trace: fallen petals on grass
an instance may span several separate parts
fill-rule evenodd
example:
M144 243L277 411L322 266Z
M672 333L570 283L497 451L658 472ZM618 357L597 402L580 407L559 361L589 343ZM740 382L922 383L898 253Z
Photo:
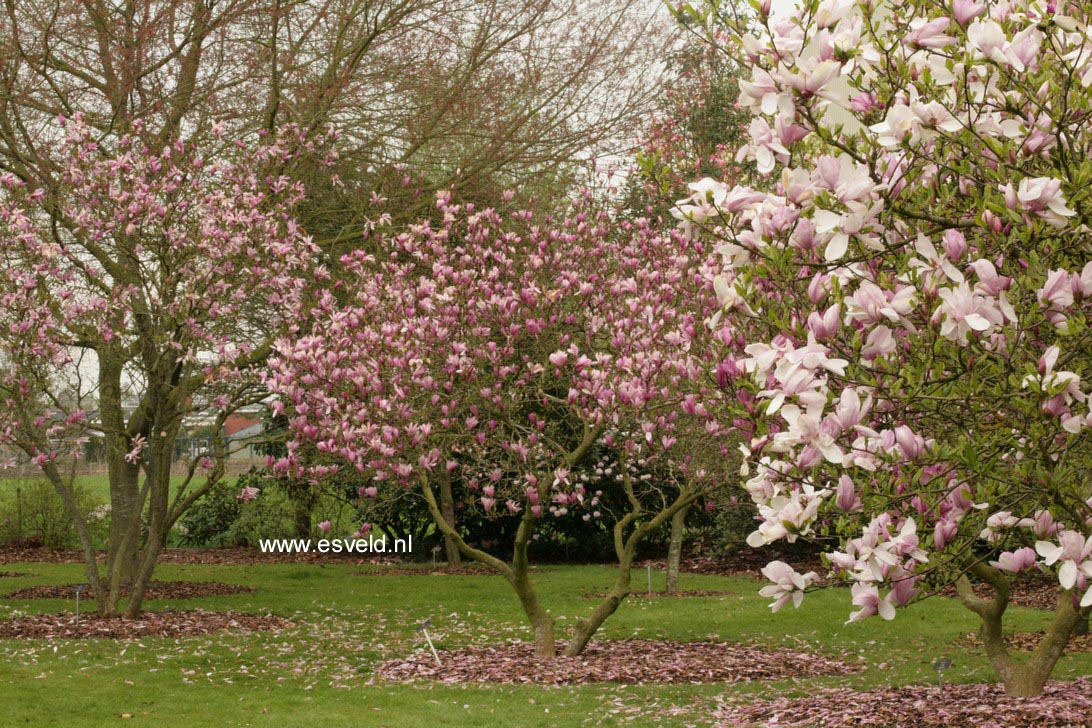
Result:
M426 648L406 658L387 661L376 670L377 678L395 681L434 680L446 683L476 682L497 683L578 684L590 682L695 684L719 682L737 682L848 673L857 671L860 667L798 650L775 650L723 642L677 642L631 639L592 642L580 657L533 658L533 644L524 642L441 651L441 666Z
M204 635L225 631L242 632L275 631L292 626L292 622L277 616L228 611L222 612L199 610L164 611L144 612L140 618L104 617L94 613L82 614L78 619L74 613L29 615L0 620L0 639L96 638L125 639L148 637L184 637Z
M256 587L218 582L168 581L170 582L151 582L146 589L145 599L184 599L208 597L228 596L255 591ZM80 587L83 599L94 599L87 584L69 584L67 585L40 585L23 588L2 596L7 600L69 599L74 598L76 588ZM122 592L123 596L128 596L130 587L123 587Z
M735 697L720 706L716 714L718 726L765 726L783 728L799 728L815 726L838 728L882 726L886 728L948 728L954 726L974 726L978 728L1076 728L1089 725L1092 720L1092 679L1082 678L1074 682L1053 681L1047 685L1043 695L1035 698L1014 698L1006 696L1001 686L992 684L948 685L942 689L937 686L909 686L858 692L847 690L824 690L805 698L784 698L767 701L757 700L752 696Z
M1012 650L1029 652L1035 650L1039 645L1044 635L1043 631L1037 632L1022 632L1004 636L1006 644ZM1071 635L1064 651L1068 653L1079 652L1092 652L1092 634L1085 635ZM971 647L983 647L975 632L971 632L956 638L955 643L959 645Z

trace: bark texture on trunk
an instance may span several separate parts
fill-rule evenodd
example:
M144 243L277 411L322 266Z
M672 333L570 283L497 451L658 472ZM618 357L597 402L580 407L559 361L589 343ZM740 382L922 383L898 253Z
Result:
M670 538L666 569L666 582L664 591L668 593L675 593L679 591L680 569L686 518L690 509L689 504L675 512L671 519L670 531Z
M1092 615L1088 609L1083 609L1074 628L1073 635L1076 636L1083 636L1089 634L1090 618Z
M528 548L538 519L528 507L524 510L513 541L511 562L507 562L467 544L446 516L427 475L421 474L420 486L434 523L443 535L452 542L463 557L491 567L510 583L532 628L534 639L534 654L539 657L557 657L556 618L542 603L529 574ZM606 619L614 613L631 590L632 565L638 546L647 536L663 526L679 511L689 507L702 493L684 488L672 503L645 520L640 520L648 516L633 490L633 484L623 463L623 483L630 506L630 511L614 525L613 538L619 569L614 583L608 592L587 617L577 622L572 635L562 650L564 656L580 655ZM602 429L588 429L580 446L568 457L569 465L575 465L602 433ZM547 478L539 479L539 498L545 499ZM441 476L438 485L442 497L445 478Z
M439 475L440 507L443 519L449 526L451 531L457 531L453 494L450 474L445 471ZM453 537L445 531L443 535L447 564L453 567L461 566L462 560L459 548Z
M1071 594L1064 593L1059 596L1053 620L1036 649L1025 662L1017 662L1009 652L1003 636L1003 617L1010 600L1010 583L1008 577L999 570L982 563L976 563L969 567L970 572L990 585L994 593L993 598L981 598L975 595L970 580L964 575L956 584L962 604L981 618L980 636L991 664L1003 684L1006 694L1015 697L1033 697L1041 695L1048 680L1080 618L1079 612L1074 607Z

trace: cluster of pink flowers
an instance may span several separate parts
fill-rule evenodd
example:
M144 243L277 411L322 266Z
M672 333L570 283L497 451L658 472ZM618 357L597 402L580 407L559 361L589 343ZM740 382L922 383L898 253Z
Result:
M1083 7L1023 0L992 4L958 0L951 7L915 0L884 4L821 0L774 18L765 6L754 26L737 28L732 47L752 68L740 85L740 103L755 115L742 156L770 175L765 185L736 186L709 179L694 183L674 211L685 234L717 240L723 263L715 285L724 320L734 327L720 354L721 385L735 394L725 416L751 435L743 448L747 490L758 507L760 524L748 541L755 546L837 530L844 547L827 555L835 573L853 581L854 620L877 614L887 618L914 597L923 578L939 583L961 572L974 544L992 544L997 568L1012 573L1031 566L1057 570L1061 588L1083 591L1080 604L1089 605L1087 549L1092 510L1079 486L1090 459L1090 388L1081 370L1089 365L1086 322L1091 316L1092 265L1071 250L1087 226L1074 162L1092 148L1092 138L1061 110L1083 106L1092 68ZM812 583L771 564L769 594L778 608ZM1063 529L1054 519L1062 512L1084 514ZM1021 531L1027 526L1039 540L1033 547Z
M121 391L90 393L78 387L95 365L119 367L118 379L137 382L181 410L215 401L224 410L258 382L248 356L259 350L285 312L297 306L305 287L326 272L313 264L317 249L292 218L292 208L302 197L302 188L286 179L259 172L292 152L284 137L252 150L243 145L213 161L205 158L199 146L180 139L167 143L148 141L141 123L109 147L101 146L94 131L77 115L44 133L61 136L56 179L25 181L7 173L0 178L0 370L0 446L15 445L41 464L82 455L83 435L89 424L85 409L99 398L103 406L120 406ZM156 436L149 409L143 430L106 433L120 438L126 462L137 465ZM58 391L58 382L77 383L46 407L41 393ZM50 199L36 184L51 185Z
M564 516L577 507L596 517L598 500L582 477L571 473L570 455L584 443L596 442L616 452L622 467L672 451L684 420L717 432L719 425L692 394L701 390L709 332L702 322L713 312L711 251L706 243L656 233L647 220L623 223L581 201L564 220L538 220L524 211L508 215L459 204L442 194L437 198L437 221L373 240L368 250L343 257L343 291L326 290L300 320L315 321L313 329L279 341L267 383L284 404L291 403L293 432L328 456L354 465L373 480L371 495L385 482L414 487L443 473L464 481L475 505L485 511ZM272 464L279 472L298 471L304 466L294 442L287 457Z

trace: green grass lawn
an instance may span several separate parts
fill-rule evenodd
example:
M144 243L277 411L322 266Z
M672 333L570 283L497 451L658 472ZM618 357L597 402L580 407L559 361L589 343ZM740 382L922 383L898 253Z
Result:
M77 484L86 489L89 494L97 500L106 503L110 501L109 484L109 479L106 474L99 475L83 475L77 477ZM195 475L188 486L187 493L202 486L207 480L204 476ZM178 488L185 479L183 476L171 476L171 492L172 498L176 493Z
M630 637L743 641L810 649L852 661L865 660L868 668L857 675L732 685L623 686L604 684L558 687L375 683L371 672L380 661L424 647L415 625L430 616L438 648L495 642L528 635L508 585L496 576L356 576L362 566L289 564L258 566L164 566L156 573L159 579L216 580L258 586L260 591L235 596L174 602L169 606L272 612L299 621L295 628L276 634L197 637L184 639L0 641L0 725L122 725L385 726L565 726L616 724L633 717L636 724L686 725L707 722L719 696L730 693L768 696L802 694L813 686L862 687L935 681L931 663L942 655L954 660L945 680L965 683L992 679L982 652L953 645L953 639L976 626L970 614L952 600L934 599L903 611L896 620L843 625L850 610L847 591L841 590L810 594L803 609L770 614L754 580L686 575L682 588L732 591L720 597L627 600L598 637L602 639ZM544 567L537 576L545 598L556 612L572 619L593 606L582 594L604 590L612 579L612 569L594 566ZM25 577L0 579L0 594L29 585L80 581L80 565L4 564L3 570L29 573ZM73 610L72 601L0 601L0 619L19 613ZM1015 630L1040 629L1048 622L1045 614L1013 607L1009 626ZM1092 654L1064 657L1055 674L1062 678L1092 673ZM685 715L665 716L667 707L686 707ZM169 604L152 602L152 610Z

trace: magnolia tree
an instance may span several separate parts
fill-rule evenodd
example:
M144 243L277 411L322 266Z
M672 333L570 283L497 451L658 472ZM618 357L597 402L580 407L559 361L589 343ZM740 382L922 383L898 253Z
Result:
M745 487L759 507L761 523L748 541L755 546L833 531L842 547L826 555L834 573L852 583L853 621L873 616L895 619L897 608L944 584L955 582L963 604L981 618L980 636L1008 693L1026 696L1040 693L1071 632L1092 605L1092 523L1089 392L1092 267L1089 256L1092 47L1087 2L912 2L802 2L784 19L770 17L768 3L758 7L757 31L739 30L733 48L754 67L741 86L741 102L753 112L748 153L769 180L753 189L703 180L677 209L687 228L718 238L724 263L715 287L725 311L744 340L744 347L727 350L718 372L735 395L734 413L749 422ZM1013 659L1002 638L1002 625L1014 576L1037 569L1057 579L1056 613L1039 646L1025 662ZM765 570L775 610L800 600L817 578L774 561Z
M700 399L707 300L714 304L706 243L656 234L644 220L620 224L582 200L564 221L537 220L525 211L505 215L438 198L438 220L373 242L374 255L358 251L341 259L347 275L299 318L308 329L278 343L269 384L287 408L295 438L275 471L309 470L297 455L305 442L373 479L361 495L375 497L380 488L412 489L425 499L436 525L466 557L492 567L510 582L534 631L536 655L555 655L555 616L542 604L528 569L530 543L545 520L582 511L582 517L610 519L619 578L589 616L579 622L563 652L577 655L629 592L631 567L638 543L715 484L711 473L674 454L678 439L694 428L717 430ZM441 500L457 477L470 495L467 507L489 514L519 514L519 524L509 543L497 546L504 559L467 543L444 511ZM641 476L658 460L670 460L681 475L666 485ZM607 512L600 502L607 487L624 496L622 512Z
M253 368L264 361L284 311L296 308L309 274L313 246L294 224L289 213L300 192L283 178L259 176L258 169L281 165L286 148L276 143L254 151L238 150L236 162L203 160L199 149L180 141L161 147L149 146L136 135L122 137L115 148L101 148L78 117L45 131L57 135L68 162L54 173L47 191L10 173L0 179L0 451L9 467L20 450L56 488L81 540L89 580L101 613L117 614L122 593L131 588L127 615L137 614L168 530L188 506L220 478L227 449L220 438L190 464L183 480L171 487L171 469L183 418L200 411L219 429L230 412L264 396ZM87 523L75 500L73 462L89 437L101 438L109 475L111 518L105 565L99 568Z

